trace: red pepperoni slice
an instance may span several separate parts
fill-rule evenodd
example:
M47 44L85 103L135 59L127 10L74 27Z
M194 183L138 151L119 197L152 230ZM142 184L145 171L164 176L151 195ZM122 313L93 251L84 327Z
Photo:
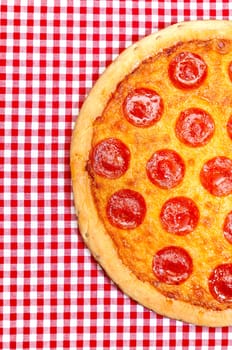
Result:
M231 140L232 138L232 115L231 115L227 123L227 131L230 138Z
M93 170L99 175L106 178L113 179L118 178L124 174L127 170L129 165L130 159L130 151L124 143L118 139L114 138L110 138L102 141L97 144L93 149L90 156L90 159Z
M199 211L194 201L189 198L185 197L175 197L166 201L163 206L161 210L160 217L162 226L167 232L172 233L179 235L185 235L193 231L196 227L198 223L199 219Z
M139 88L130 92L127 96L123 104L123 109L125 118L132 124L137 127L150 127L160 119L163 112L163 102L161 97L156 91L145 88Z
M232 160L226 157L222 156L218 156L206 162L203 167L200 173L200 179L203 186L210 193L215 196L224 196L228 195L232 193Z
M168 189L172 188L178 185L182 180L184 176L185 172L185 165L182 159L179 154L172 150L164 149L158 151L154 153L147 163L146 169L148 177L151 182L157 186L161 188Z
M200 86L206 78L207 74L207 66L203 59L199 55L189 52L181 52L174 57L171 61L169 65L169 69L168 71L170 79L174 85L178 88L183 89L187 89L196 88Z
M142 195L135 191L128 189L121 189L113 194L108 201L106 210L108 219L112 225L121 229L133 229L139 226L143 221L145 217L146 211L146 204L144 199Z
M228 242L232 244L232 210L226 217L224 222L223 229L224 236L228 241Z
M197 147L206 145L212 137L214 133L215 125L213 120L211 116L205 111L201 109L197 108L189 108L188 110L182 111L176 123L175 131L177 136L180 141L189 146L193 147Z
M158 279L160 281L168 284L177 285L181 284L189 278L193 270L193 266L192 259L186 250L180 247L174 246L170 246L162 249L157 252L153 259L152 267L155 275Z
M212 272L209 278L208 285L209 285L209 289L214 298L220 302L232 302L232 263L227 263L229 264L223 264L216 267Z
M231 61L228 67L228 74L230 78L231 82L232 80L232 61Z

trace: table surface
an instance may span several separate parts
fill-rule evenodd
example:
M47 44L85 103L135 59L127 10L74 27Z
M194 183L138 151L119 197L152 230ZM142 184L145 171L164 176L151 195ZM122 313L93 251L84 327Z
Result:
M91 256L78 231L74 208L70 177L69 154L72 129L79 110L87 93L105 67L125 48L142 37L178 21L210 18L229 19L232 15L232 4L228 1L192 1L190 6L190 1L153 0L141 1L132 0L45 2L34 2L30 0L16 1L4 1L0 1L0 42L1 46L0 73L0 134L1 138L0 151L0 233L0 274L1 278L0 291L0 349L163 349L230 349L232 345L232 328L214 328L198 327L162 317L142 307L123 294L108 278Z

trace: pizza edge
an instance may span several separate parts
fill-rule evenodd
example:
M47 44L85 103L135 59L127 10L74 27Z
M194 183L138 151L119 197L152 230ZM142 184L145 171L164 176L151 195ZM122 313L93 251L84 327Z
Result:
M161 315L198 325L213 326L227 326L232 324L232 308L221 311L210 310L181 301L167 298L150 285L139 280L122 262L119 258L113 242L107 233L103 224L99 218L91 191L91 183L86 167L91 147L94 120L102 113L111 95L116 89L118 84L125 76L129 74L145 59L168 47L175 45L178 41L203 40L218 38L232 38L232 22L220 20L204 20L200 21L181 22L168 27L146 37L131 46L121 53L118 57L105 71L100 77L91 90L82 107L74 127L70 152L70 163L75 206L80 232L89 250L107 274L124 293L139 303Z

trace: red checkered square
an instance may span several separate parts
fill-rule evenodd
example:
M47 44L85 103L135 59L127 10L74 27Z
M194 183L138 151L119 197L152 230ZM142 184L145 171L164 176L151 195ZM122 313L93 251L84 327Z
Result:
M0 139L0 250L0 275L1 279L0 294L0 348L5 350L20 349L168 349L229 349L232 345L232 338L229 328L213 329L188 325L161 317L145 309L127 297L112 283L90 255L78 233L72 194L69 164L69 152L72 129L79 110L87 93L105 67L127 46L148 34L178 21L194 19L220 18L229 19L232 14L232 4L228 1L184 1L158 0L136 1L108 0L36 2L29 0L4 1L0 2Z

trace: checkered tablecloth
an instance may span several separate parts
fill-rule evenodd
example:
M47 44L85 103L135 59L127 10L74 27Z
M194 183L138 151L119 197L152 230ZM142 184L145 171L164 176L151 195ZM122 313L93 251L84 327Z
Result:
M232 19L232 3L228 1L205 1L137 0L34 1L29 0L13 1L0 1L0 175L0 349L8 350L19 349L113 349L232 349L232 328L211 328L197 327L161 317L137 304L121 292L108 278L91 256L78 231L73 202L69 164L69 152L72 129L79 110L87 93L102 71L123 49L143 36L181 20L217 18Z

